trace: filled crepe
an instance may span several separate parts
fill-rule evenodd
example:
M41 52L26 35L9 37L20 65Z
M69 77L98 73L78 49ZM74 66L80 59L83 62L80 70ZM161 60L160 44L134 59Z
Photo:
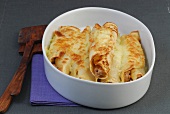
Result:
M122 61L121 75L120 78L121 76L121 81L123 82L127 82L132 80L136 80L138 78L142 77L145 73L145 57L140 41L140 36L138 31L134 31L132 32L128 35L124 35L120 38L122 47L122 54L123 52Z
M78 28L74 26L60 26L59 30L54 31L50 44L47 48L46 53L49 60L56 68L64 73L69 75L80 79L98 82L109 83L115 83L126 82L138 79L144 75L146 71L145 58L144 52L141 45L139 31L132 31L129 35L124 35L120 37L118 33L118 28L115 23L110 22L106 22L103 26L96 24L92 29L88 26L83 29L82 31Z
M87 80L94 81L94 78L91 73L89 69L88 48L89 43L90 27L87 26L82 32L78 28L71 26L61 26L58 31L55 31L52 39L50 45L47 50L47 54L48 58L52 64L56 67L61 71L69 75L82 79Z
M95 24L95 25L92 30L91 34L90 39L91 44L89 50L90 70L94 76L96 81L107 82L108 78L110 79L108 80L113 80L110 82L117 82L119 78L116 76L117 77L110 76L111 74L112 63L113 63L112 59L114 55L114 49L115 45L118 35L118 30L117 26L113 23L108 22L101 26L99 24Z

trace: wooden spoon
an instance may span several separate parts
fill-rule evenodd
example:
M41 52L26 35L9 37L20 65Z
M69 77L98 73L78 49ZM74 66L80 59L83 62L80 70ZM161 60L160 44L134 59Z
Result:
M22 54L23 52L23 56L22 58L19 66L11 81L7 87L3 94L0 98L0 113L5 113L8 109L12 100L12 97L17 95L19 94L21 90L24 77L27 67L32 58L33 54L38 53L42 53L41 42L42 37L45 29L46 27L46 25L42 25L40 26L36 26L23 28L20 32L18 41L20 45L19 52L20 53ZM37 43L38 42L40 43Z

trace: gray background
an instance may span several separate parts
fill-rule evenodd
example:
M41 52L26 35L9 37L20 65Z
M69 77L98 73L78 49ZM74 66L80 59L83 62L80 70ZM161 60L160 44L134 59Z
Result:
M0 0L0 94L1 96L7 86L16 70L19 65L21 58L17 51L19 47L17 41L18 37L18 33L21 28L34 25L38 25L47 24L53 19L57 16L67 11L77 8L89 6L97 6L110 8L122 11L131 15L135 17L144 23L150 30L154 38L155 43L156 47L156 63L153 71L153 75L150 87L148 91L143 98L134 104L123 108L111 110L101 110L84 107L69 107L47 106L31 106L29 101L30 95L31 68L29 64L29 66L24 81L23 87L20 95L15 97L7 113L8 114L42 114L53 113L60 114L58 113L75 114L83 113L102 114L104 113L109 114L113 113L117 114L148 113L160 114L158 113L166 114L170 113L170 60L169 62L170 54L170 13L168 13L168 2L165 0L111 0L86 0L82 1L78 0L17 0Z

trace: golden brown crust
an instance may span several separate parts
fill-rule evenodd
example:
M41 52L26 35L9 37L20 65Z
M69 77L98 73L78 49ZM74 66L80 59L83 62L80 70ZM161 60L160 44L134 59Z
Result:
M113 23L106 22L103 26L98 25L100 24L95 24L95 25L92 30L90 37L90 43L91 41L89 60L90 58L90 69L93 75L95 76L96 80L101 79L107 79L109 77L109 73L110 69L109 66L110 64L108 59L113 55L112 50L114 49L114 45L116 41L118 32L117 26Z
M47 55L49 59L51 62L54 61L55 66L61 71L67 74L74 76L78 78L94 81L94 78L90 72L88 72L89 68L88 66L89 62L87 61L88 59L88 49L89 41L90 27L87 26L82 32L77 28L73 26L61 26L58 31L55 31L50 45L48 51Z
M121 44L124 48L123 47L124 54L122 60L122 69L121 78L122 82L126 82L132 80L134 80L144 75L145 71L144 73L145 63L145 57L142 47L140 43L140 38L139 33L138 31L134 31L129 34L130 35L125 35L121 37ZM143 69L143 71L140 71L140 69Z
M114 23L108 22L101 26L96 23L91 32L89 25L81 32L79 28L72 26L61 26L58 31L54 31L53 36L51 40L50 45L47 50L47 56L51 63L57 68L61 71L67 74L81 79L106 83L113 83L126 82L137 79L141 77L145 74L145 57L140 41L139 31L133 31L127 35L123 35L120 39L118 32L118 27Z

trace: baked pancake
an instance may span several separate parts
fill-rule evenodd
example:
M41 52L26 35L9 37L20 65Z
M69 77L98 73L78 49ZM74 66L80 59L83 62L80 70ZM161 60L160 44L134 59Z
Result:
M110 22L106 22L103 26L96 24L92 29L88 26L83 29L82 31L78 28L74 26L60 26L59 30L54 31L49 47L47 47L46 53L49 60L56 68L64 73L69 75L80 79L98 82L107 83L116 83L127 82L135 80L143 76L146 72L145 57L144 52L141 45L139 31L133 31L127 35L120 36L118 32L118 28L115 23Z
M118 30L117 26L113 23L108 22L101 26L99 24L95 24L95 25L92 30L90 37L90 40L91 44L89 49L90 53L89 54L90 66L90 70L94 76L97 82L98 78L100 80L107 80L107 79L109 76L110 71L112 62L114 45L115 45L118 35Z
M47 53L48 59L49 59L51 63L53 63L55 67L56 67L61 71L69 75L82 79L87 80L94 81L94 78L89 69L89 58L88 54L89 36L91 31L90 27L87 26L82 32L77 28L73 26L61 26L58 31L55 31L49 47Z
M123 54L122 59L122 63L121 67L122 65L121 72L122 70L121 75L121 82L127 82L132 80L136 80L138 78L142 77L145 73L145 57L140 41L140 36L138 31L134 31L132 32L128 35L124 35L119 39L121 39L122 51Z

